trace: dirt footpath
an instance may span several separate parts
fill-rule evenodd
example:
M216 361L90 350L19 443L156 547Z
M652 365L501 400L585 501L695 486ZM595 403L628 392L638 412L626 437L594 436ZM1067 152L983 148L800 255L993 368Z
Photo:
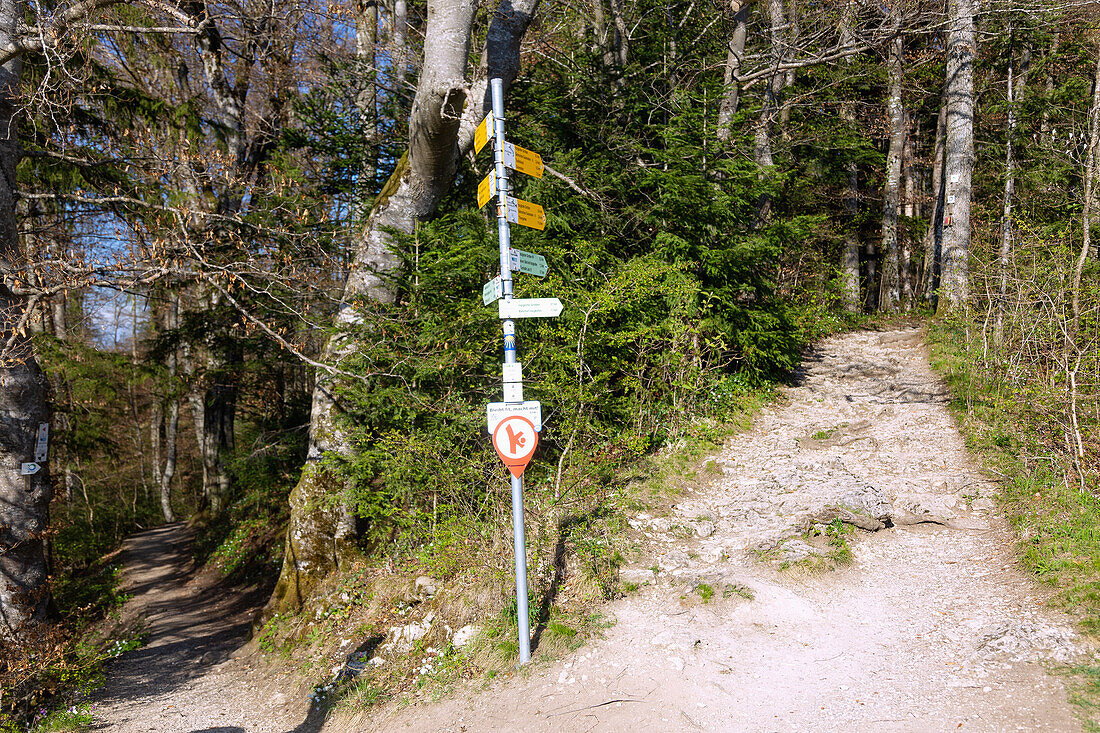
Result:
M115 733L273 733L318 731L321 721L317 716L310 716L306 700L290 700L263 663L241 655L252 617L267 596L263 592L245 593L219 585L213 577L192 575L189 530L178 522L128 537L123 548L124 588L135 597L123 609L128 622L144 629L145 645L123 655L108 668L107 684L93 696L95 722L90 729Z
M438 704L375 710L356 720L332 720L324 730L431 731L1081 731L1060 678L1049 674L1045 666L1091 654L1073 632L1070 620L1046 608L1046 592L1016 567L1012 534L996 511L993 486L976 470L945 407L945 393L929 368L919 330L851 333L822 342L806 363L800 386L788 389L786 401L764 413L751 431L732 439L697 487L667 516L638 515L632 522L646 550L622 575L640 588L606 609L615 622L606 634L570 656L483 691L471 687ZM839 530L850 547L853 561L837 570L820 570L839 549L828 541ZM708 603L701 602L699 583L715 591Z

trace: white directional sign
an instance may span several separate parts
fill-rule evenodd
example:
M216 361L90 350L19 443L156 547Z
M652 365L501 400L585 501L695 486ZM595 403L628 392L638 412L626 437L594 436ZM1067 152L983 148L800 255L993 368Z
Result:
M483 287L482 295L484 305L488 305L499 299L503 296L503 288L501 276L497 276L488 282Z
M548 271L548 265L546 260L543 256L539 255L515 248L510 248L510 266L512 270L534 275L538 277L544 277Z
M562 311L563 307L561 301L556 298L534 298L532 299L522 299L502 300L498 301L499 318L504 319L530 318L537 317L557 317Z
M38 463L30 462L24 462L21 466L21 475L34 475L42 468Z
M491 436L502 419L515 415L526 417L534 425L536 432L541 432L542 426L541 403L537 401L526 401L519 404L510 404L502 402L487 404L487 431Z
M49 423L40 423L38 429L35 451L35 462L42 463L47 460L48 450Z

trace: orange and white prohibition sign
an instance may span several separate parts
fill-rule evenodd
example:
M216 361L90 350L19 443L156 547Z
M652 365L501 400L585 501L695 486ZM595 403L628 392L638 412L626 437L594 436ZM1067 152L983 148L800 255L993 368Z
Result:
M497 453L513 475L517 478L521 477L526 467L530 461L537 446L538 436L533 423L527 418L519 415L512 415L500 421L493 433L493 445Z

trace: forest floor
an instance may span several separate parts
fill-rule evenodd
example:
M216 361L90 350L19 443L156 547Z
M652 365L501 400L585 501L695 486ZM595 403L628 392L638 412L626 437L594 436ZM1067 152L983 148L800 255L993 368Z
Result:
M339 711L327 721L240 649L256 600L226 595L208 581L187 576L186 531L178 525L137 535L126 544L127 586L135 596L124 612L144 616L147 645L118 659L97 701L98 730L196 733L395 731L853 731L1081 731L1068 697L1064 664L1093 659L1094 649L1074 632L1073 620L1049 607L1050 591L1017 568L1015 536L997 511L994 486L971 459L947 409L945 388L931 371L919 329L851 333L825 340L810 353L797 385L758 417L751 431L732 437L698 480L666 511L636 512L631 519L633 552L621 575L630 592L599 610L611 622L604 634L559 660L533 664L505 680L463 682L440 702L410 705L393 702L361 712Z

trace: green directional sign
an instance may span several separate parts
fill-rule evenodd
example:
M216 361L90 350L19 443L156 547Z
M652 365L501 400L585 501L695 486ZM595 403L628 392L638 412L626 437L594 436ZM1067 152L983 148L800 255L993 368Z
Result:
M503 296L503 289L501 276L497 276L483 285L482 295L484 304L488 305L497 300Z
M510 266L513 271L517 270L524 273L534 275L538 277L544 277L548 272L548 265L546 259L542 256L522 250L511 248Z

